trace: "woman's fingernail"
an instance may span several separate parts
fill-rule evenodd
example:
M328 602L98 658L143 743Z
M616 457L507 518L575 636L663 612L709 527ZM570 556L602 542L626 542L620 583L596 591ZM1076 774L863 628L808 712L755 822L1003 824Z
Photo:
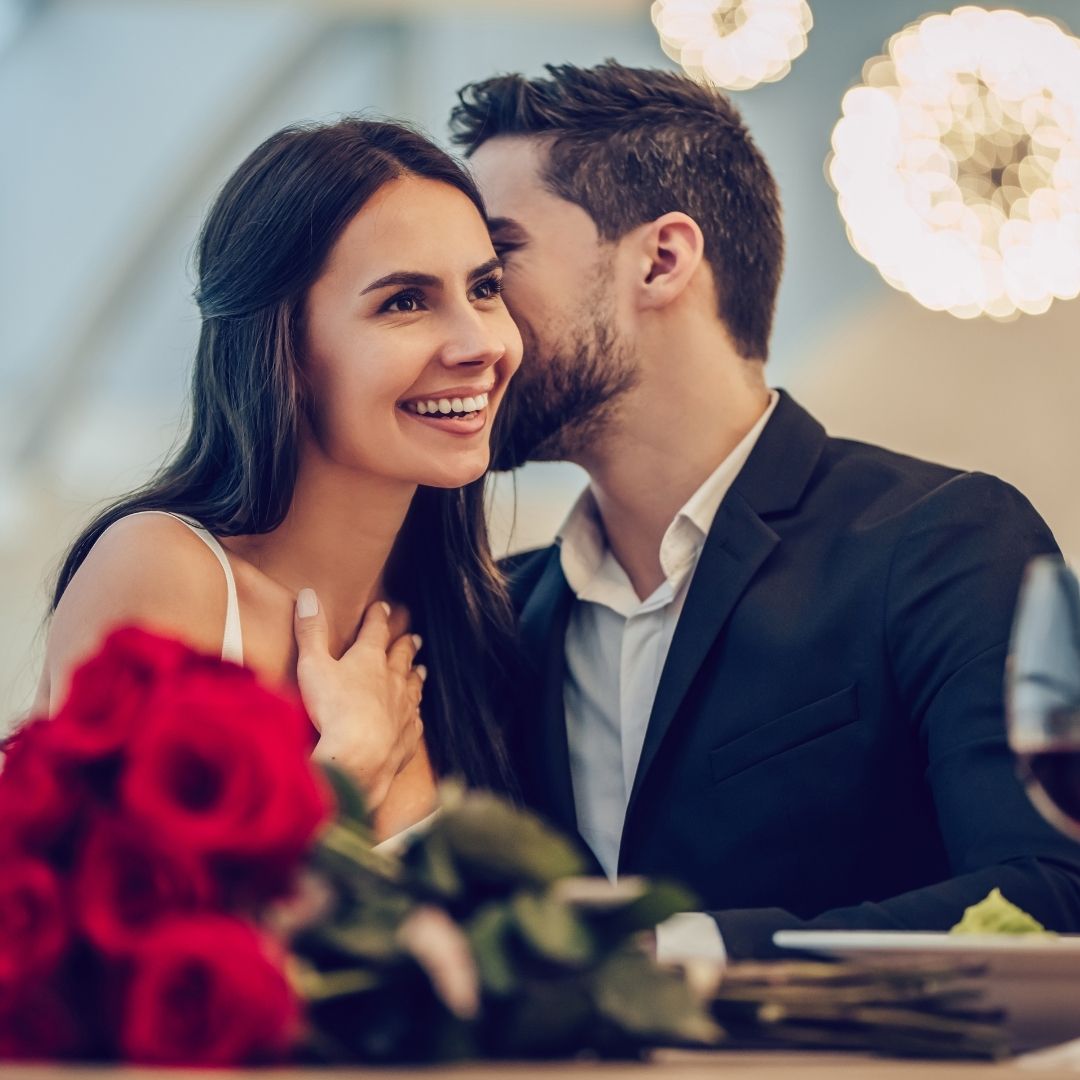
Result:
M319 611L319 606L316 593L310 588L303 588L298 593L296 605L297 614L299 618L308 618L317 615Z
M390 618L391 612L391 607L389 603L383 601L379 603L383 609L386 616Z
M416 665L414 669L423 683L426 680L428 673L426 666L421 664L422 665Z
M423 642L421 635L417 634L412 634L411 636L414 644L415 650L418 651L422 648Z

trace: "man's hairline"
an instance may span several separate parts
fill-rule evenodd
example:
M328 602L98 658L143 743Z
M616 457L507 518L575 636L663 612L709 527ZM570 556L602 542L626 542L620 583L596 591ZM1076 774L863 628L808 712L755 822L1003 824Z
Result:
M543 157L539 177L545 191L562 202L576 206L586 214L596 229L600 247L616 245L634 229L650 222L645 222L629 227L617 237L612 239L605 237L591 211L580 203L567 198L555 188L549 167L550 159L546 152ZM548 149L558 140L559 132L499 132L472 145L465 156L470 159L475 151L485 144L499 139L508 140L530 141L543 151L545 142ZM768 340L765 355L747 357L735 350L744 362L764 366L768 361ZM720 287L710 260L704 259L714 279L714 290ZM718 316L734 347L727 321L718 310ZM681 211L696 222L696 215ZM513 219L503 218L521 228L520 224Z
M544 152L556 142L559 136L559 132L499 132L473 144L466 152L466 160L471 159L474 153L484 145L498 140L526 142L538 148L542 156L537 175L543 191L554 198L571 206L575 206L586 214L596 231L598 240L601 245L618 243L628 230L619 237L611 240L604 236L596 219L591 211L579 202L567 198L561 191L557 190L550 169L550 157ZM518 220L498 214L494 220L504 220L519 228L523 228Z
M471 159L475 152L485 145L499 140L528 141L538 144L545 142L552 143L557 140L559 133L555 131L538 131L534 132L526 131L499 131L470 144L465 151L465 159Z
M536 148L540 161L538 175L545 190L556 198L574 205L581 205L568 199L555 189L550 169L550 150L564 133L557 131L545 131L535 132L524 131L520 132L498 132L470 146L466 153L466 159L470 160L478 149L487 144L498 141L517 142L525 143ZM596 223L592 215L585 207L581 207L589 216Z

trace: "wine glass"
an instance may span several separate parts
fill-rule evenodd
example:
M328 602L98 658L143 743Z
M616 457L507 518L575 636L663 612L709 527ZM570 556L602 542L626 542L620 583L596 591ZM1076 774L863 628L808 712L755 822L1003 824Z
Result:
M1013 628L1006 680L1008 743L1018 759L1018 772L1032 801L1047 820L1068 835L1080 839L1080 582L1060 558L1044 556L1033 560L1026 571Z

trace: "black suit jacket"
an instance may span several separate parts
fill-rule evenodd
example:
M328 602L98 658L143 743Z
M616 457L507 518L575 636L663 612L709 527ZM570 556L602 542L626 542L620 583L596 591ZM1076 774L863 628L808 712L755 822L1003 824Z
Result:
M818 422L787 396L783 396L717 514L697 566L660 681L626 815L619 871L671 877L689 885L718 921L730 956L768 955L777 928L873 928L946 929L994 886L1052 929L1080 931L1080 846L1058 834L1034 812L1015 776L1003 721L1003 668L1022 570L1032 556L1058 551L1051 533L1021 493L992 476L957 471L852 441L830 438ZM564 636L573 600L554 545L508 561L519 622L522 663L508 720L511 748L525 800L559 826L576 828L563 702Z

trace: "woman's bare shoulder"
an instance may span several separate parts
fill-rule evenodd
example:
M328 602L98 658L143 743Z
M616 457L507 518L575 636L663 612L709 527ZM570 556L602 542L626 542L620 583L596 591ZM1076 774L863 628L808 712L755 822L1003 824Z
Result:
M132 623L181 639L193 647L208 652L220 651L227 604L225 575L212 550L182 522L163 514L139 514L120 519L100 536L69 583L51 621L46 652L46 676L53 707L66 688L73 667L93 653L113 628Z

